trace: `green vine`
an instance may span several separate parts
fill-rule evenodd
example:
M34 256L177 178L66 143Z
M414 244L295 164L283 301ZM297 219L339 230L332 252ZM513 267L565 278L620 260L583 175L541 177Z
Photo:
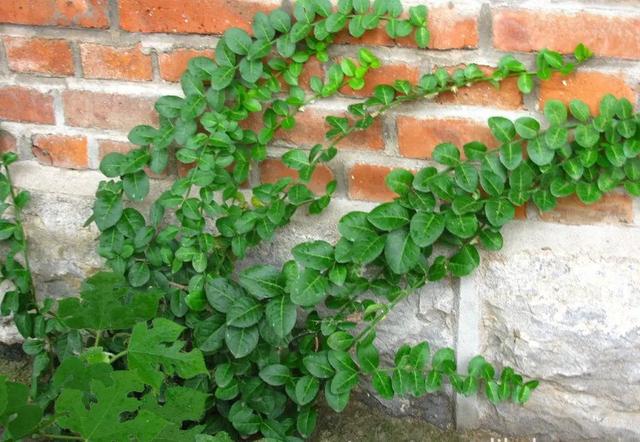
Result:
M78 298L36 300L21 212L28 201L28 193L15 191L9 176L15 154L2 156L0 237L8 251L0 268L2 279L12 283L0 306L2 315L11 315L24 340L23 350L34 358L31 388L0 378L0 418L4 441L31 438L92 441L153 440L216 441L249 439L296 441L314 433L319 399L338 412L346 407L352 390L365 378L384 400L407 394L419 396L440 390L447 381L458 394L469 395L482 391L491 402L525 403L538 384L505 367L499 372L481 356L472 359L465 372L459 372L452 348L431 351L427 342L399 347L392 362L384 361L376 346L376 328L396 306L430 281L469 275L480 263L478 247L496 251L502 247L501 227L514 217L515 208L531 201L544 211L554 208L557 199L574 194L588 204L621 185L632 195L640 195L640 118L627 100L605 96L598 116L592 117L586 104L574 99L568 109L557 100L546 103L547 130L534 118L489 118L489 127L501 147L491 150L477 141L458 147L448 143L437 146L432 158L444 167L426 167L415 174L397 169L387 176L387 184L399 197L368 212L350 212L339 221L340 238L334 245L322 240L300 243L292 249L293 259L279 269L263 264L235 270L250 249L272 238L302 206L314 215L327 207L337 187L334 181L318 196L306 186L317 166L336 157L337 143L354 132L368 128L383 114L398 106L485 82L498 86L507 78L516 77L520 92L531 93L535 78L546 81L554 71L566 74L593 55L581 44L576 49L573 62L546 48L537 55L535 71L508 54L492 74L484 74L474 63L450 73L440 68L415 84L402 80L374 87L373 96L348 107L346 116L328 116L327 143L308 150L290 149L281 159L300 176L246 189L251 169L267 158L267 147L278 131L295 128L295 117L306 105L339 92L344 87L363 89L367 73L381 64L372 51L360 48L357 58L331 62L327 51L336 35L345 29L356 38L383 23L390 38L414 36L418 47L428 47L427 9L423 6L410 7L406 16L398 0L340 0L335 11L328 0L297 1L293 20L284 10L255 16L252 36L239 29L229 29L216 46L216 59L193 58L181 81L184 97L166 96L156 101L160 127L136 126L128 137L138 148L126 154L114 153L105 156L99 168L111 180L100 182L91 219L100 231L98 251L110 269L86 279ZM161 174L176 164L191 167L152 203L146 217L126 201L143 202L152 186L146 170ZM304 65L312 56L328 65L325 78L311 77L310 94L298 85ZM262 114L262 128L254 132L242 123L253 114Z

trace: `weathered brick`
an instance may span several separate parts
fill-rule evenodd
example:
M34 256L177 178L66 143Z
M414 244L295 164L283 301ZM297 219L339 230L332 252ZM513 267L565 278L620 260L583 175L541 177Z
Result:
M365 86L360 90L354 90L347 86L341 89L342 94L363 97L372 95L375 87L378 85L385 84L393 85L395 80L407 80L414 84L418 83L420 76L420 71L416 65L398 64L385 64L377 69L370 70L365 77Z
M277 159L267 159L260 164L260 175L262 183L272 183L284 177L290 177L294 179L298 179L298 171L289 168ZM319 195L325 192L327 184L335 178L332 172L326 165L319 165L315 170L308 185L313 192Z
M259 11L266 12L280 7L280 2L275 0L258 1L232 0L120 0L118 4L120 17L120 22L122 29L133 32L156 32L214 34L220 34L232 27L237 27L250 31L250 26L253 16Z
M9 67L13 72L39 73L57 76L62 76L73 75L74 71L74 66L71 47L68 41L57 39L27 38L12 37L5 37L4 40Z
M502 9L495 12L493 18L493 41L497 49L508 51L536 51L544 47L570 54L579 43L583 43L599 56L604 56L634 59L640 59L640 16L631 17L604 15L583 12L571 14L557 13L552 11L516 9Z
M2 0L0 4L0 23L9 23L31 25L63 26L68 27L73 26L89 28L105 28L109 26L108 11L108 0Z
M486 125L472 120L456 118L436 119L421 119L404 116L398 116L397 121L399 150L404 157L430 159L433 151L439 143L450 142L460 147L470 141L480 141L491 147L495 147L497 142Z
M478 28L477 17L466 14L451 3L448 7L436 7L429 10L429 26L430 37L429 49L448 49L475 48L478 44ZM360 38L356 39L352 37L345 31L337 36L336 43L359 44L375 46L393 46L416 47L414 35L394 40L388 37L383 27L367 32Z
M348 172L348 194L351 199L382 202L392 200L398 196L386 186L385 177L394 169L384 166L361 164L355 164Z
M593 113L597 113L600 100L607 94L612 94L619 98L625 97L635 104L635 95L632 89L624 80L621 76L612 75L599 72L577 71L572 74L567 76L559 74L554 74L550 80L541 83L540 95L539 99L541 108L547 100L554 99L559 100L567 104L573 99L579 99L587 103Z
M0 154L8 152L16 152L16 138L10 133L4 130L0 130Z
M53 124L55 120L53 106L53 97L35 90L16 86L0 87L0 119L47 124Z
M436 102L444 104L474 105L481 106L492 106L500 108L509 108L513 109L522 107L522 95L517 86L517 80L515 77L506 79L500 83L499 89L486 82L481 82L468 87L460 87L454 92L446 92L437 96ZM485 66L478 66L485 74L489 74L495 69ZM456 69L464 66L456 66L448 68L451 73Z
M37 160L41 163L46 165L65 168L78 169L85 169L88 165L87 139L83 136L43 135L35 135L32 140L32 151Z
M319 143L326 144L325 132L331 127L325 122L325 117L329 115L334 115L339 116L341 112L327 112L316 109L308 109L296 115L296 126L290 130L279 130L276 134L276 139L282 140L292 144L306 146L312 146ZM371 126L365 130L354 132L338 143L338 147L354 149L380 150L384 148L384 142L382 134L382 127L381 120L377 119Z
M175 82L179 81L182 75L187 68L189 60L195 57L205 57L214 58L214 50L202 50L187 48L180 48L159 54L159 66L161 78L167 81Z
M124 48L95 44L88 43L80 45L81 60L84 77L89 78L110 79L133 80L143 81L152 79L152 71L151 56L147 54L143 54L139 45L135 47Z
M540 218L545 221L567 224L621 223L633 223L633 215L632 200L628 195L618 194L606 194L597 202L590 205L586 205L579 200L575 195L570 197L559 199L556 208L552 211L540 213Z
M104 93L97 93L86 91L64 91L63 96L64 113L66 124L73 126L112 129L127 131L138 124L157 124L158 118L153 107L155 100L148 98L136 97L124 95Z

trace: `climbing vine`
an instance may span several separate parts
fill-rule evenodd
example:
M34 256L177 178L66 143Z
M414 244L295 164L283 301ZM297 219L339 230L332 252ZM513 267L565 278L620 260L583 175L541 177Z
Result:
M22 214L30 195L13 187L10 173L15 153L2 156L0 180L0 239L7 251L0 266L2 280L11 283L0 307L2 315L11 315L24 340L23 350L34 358L31 386L0 380L0 419L4 440L30 438L95 441L220 441L238 439L299 440L313 434L320 399L338 412L346 408L351 391L362 381L368 381L384 400L399 395L420 396L440 390L446 383L463 396L482 391L491 402L525 403L538 384L505 367L499 372L480 355L459 372L453 349L431 349L427 342L400 346L391 362L382 358L376 346L376 328L398 304L431 281L469 275L479 264L479 247L494 251L502 247L501 227L514 217L515 208L531 201L542 211L553 209L558 198L575 194L588 205L621 185L632 195L640 195L640 118L627 100L605 96L596 117L582 101L548 101L543 110L549 127L532 118L490 117L488 124L500 147L492 149L477 141L465 145L439 144L433 154L435 165L416 172L395 169L386 180L398 197L367 212L350 212L338 222L339 239L334 245L322 240L299 243L281 268L261 264L236 269L251 248L272 239L301 207L316 215L327 207L337 187L332 181L319 196L307 187L315 168L337 156L336 145L351 133L369 128L381 115L398 106L485 82L498 87L507 78L516 77L519 90L530 94L536 78L544 82L555 72L568 74L593 54L580 44L571 60L545 48L537 54L534 70L508 54L489 75L473 64L450 72L442 68L423 76L416 85L404 80L374 87L372 96L348 107L346 115L328 117L327 142L307 150L292 148L281 157L299 176L248 188L251 169L264 160L275 133L296 127L295 115L316 100L332 96L344 88L363 89L369 71L381 65L371 50L360 49L357 57L331 61L327 51L337 34L345 32L356 38L383 25L390 38L413 36L418 47L429 46L427 7L415 6L404 12L398 0L340 0L335 10L328 0L309 0L296 3L293 20L283 9L255 15L251 33L230 28L217 43L215 60L194 57L181 80L184 97L166 96L156 101L160 127L136 126L128 138L139 147L126 154L110 153L99 167L108 179L99 184L91 220L100 232L98 252L110 270L87 278L78 296L59 300L37 298L31 274ZM142 203L150 193L149 171L159 175L177 169L185 171L151 203ZM312 58L328 64L325 78L311 77L309 93L299 85L304 65ZM262 120L260 130L250 129L247 119Z

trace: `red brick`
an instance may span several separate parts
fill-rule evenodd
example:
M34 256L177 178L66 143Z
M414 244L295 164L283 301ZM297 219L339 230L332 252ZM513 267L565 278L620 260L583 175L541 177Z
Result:
M385 182L386 175L394 169L388 167L382 166L363 164L356 164L348 171L348 192L351 199L381 202L390 201L399 196L388 188Z
M493 40L496 48L506 51L536 51L544 47L565 53L572 53L577 44L583 43L600 56L640 59L640 16L630 17L600 15L589 13L565 14L539 10L503 9L494 13L493 22Z
M379 68L370 70L365 77L365 86L360 90L355 91L348 86L341 89L341 93L348 95L363 97L372 95L375 86L383 84L393 85L395 80L407 80L416 85L420 77L420 73L418 67L404 64L390 64L388 65L383 65Z
M76 137L57 135L35 135L32 141L32 151L37 160L41 163L46 165L65 168L78 169L83 169L87 168L88 164L87 139L81 135Z
M17 72L38 73L63 76L73 75L74 71L74 66L70 44L66 40L33 38L5 37L4 41L10 70Z
M411 117L399 116L397 120L399 150L404 157L427 159L431 158L433 150L439 143L450 142L460 147L470 141L480 141L491 147L497 146L497 142L486 125L472 120L455 118L441 119L419 119Z
M541 108L547 100L554 99L559 100L567 104L573 99L579 99L587 103L594 114L598 112L599 104L600 100L607 94L612 94L619 98L625 97L635 104L635 95L631 87L619 76L611 75L598 72L578 71L568 76L558 74L554 74L550 80L541 82L540 99Z
M66 124L73 126L86 127L127 131L138 124L157 124L158 118L153 108L155 100L148 98L135 97L123 95L104 93L97 93L85 91L64 91L63 96L64 113Z
M305 64L302 72L299 78L299 85L305 89L310 90L310 81L313 76L316 76L324 80L324 71L322 63L318 61L316 57L311 57Z
M8 152L16 152L16 138L10 133L4 130L0 130L0 154Z
M436 7L429 10L428 27L431 35L429 49L447 49L474 48L478 46L478 28L477 17L464 14L452 4L446 7ZM361 38L353 38L345 31L339 34L336 39L337 43L358 44L376 46L392 46L417 47L413 33L409 36L395 40L388 37L385 30L381 28L366 32Z
M75 26L89 28L105 28L109 26L108 11L108 0L1 0L0 5L0 23L7 23L33 25L66 26L64 27Z
M260 164L260 171L261 181L264 183L272 183L284 177L290 177L294 179L298 179L298 171L289 168L279 160L275 159L267 159ZM325 192L327 184L335 178L331 170L326 165L318 165L315 170L308 185L309 188L315 193L319 195Z
M579 200L575 195L570 197L559 199L557 206L554 210L547 212L540 213L540 218L545 221L567 224L619 223L633 223L633 215L632 200L629 196L620 194L606 194L597 202L590 205L586 205Z
M328 144L324 134L331 127L325 122L325 117L329 115L334 115L339 116L341 112L332 112L320 111L316 109L307 109L303 112L299 112L296 116L296 126L290 130L279 130L276 134L275 138L295 145L310 146L317 144ZM348 136L338 144L339 147L346 148L374 150L380 150L384 148L384 141L382 135L382 124L380 119L377 119L372 126L363 131L356 131Z
M254 15L259 11L267 12L280 7L280 2L275 0L258 1L234 0L120 0L118 4L121 24L122 29L133 32L162 32L177 33L220 34L232 27L237 27L250 31L250 25Z
M17 86L0 87L0 119L47 124L53 124L55 119L53 108L53 97L49 95L30 89Z
M486 82L481 82L468 87L459 87L456 92L448 92L437 95L436 102L443 104L474 105L481 106L492 106L500 108L509 108L513 109L522 107L522 95L517 86L517 80L515 77L503 80L498 88ZM478 66L486 74L491 73L494 69L486 66ZM464 66L456 66L447 69L452 73L456 69Z
M205 57L214 58L214 50L201 50L185 48L180 48L172 51L159 54L159 65L161 78L167 81L175 82L179 81L182 75L187 68L189 60L196 57Z
M142 53L139 46L128 48L124 48L87 43L80 46L81 59L84 77L89 78L130 80L152 80L152 73L151 56Z

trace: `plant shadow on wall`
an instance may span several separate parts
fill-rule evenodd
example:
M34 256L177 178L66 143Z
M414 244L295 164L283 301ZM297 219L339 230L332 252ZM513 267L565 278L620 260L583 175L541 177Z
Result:
M481 356L472 359L465 372L458 372L453 349L431 350L427 342L399 347L391 364L381 360L376 344L376 327L400 302L432 280L469 275L479 264L478 247L496 251L502 247L501 227L514 217L515 207L531 201L543 211L553 209L557 198L575 194L588 205L620 185L633 195L640 195L640 118L627 100L607 96L601 102L599 115L593 118L586 103L549 101L544 108L548 129L532 118L489 118L489 127L501 146L493 151L476 141L459 148L451 144L437 145L432 158L442 166L424 168L415 174L399 169L387 175L387 184L399 197L368 212L347 213L339 222L340 239L334 244L319 240L297 244L282 269L260 264L238 271L234 270L250 248L272 239L301 207L316 215L328 206L337 183L329 182L323 195L315 195L307 185L316 167L337 155L336 144L348 135L369 127L380 115L400 105L484 82L497 86L514 76L522 93L531 93L536 77L544 82L553 72L569 73L593 54L581 44L576 49L573 62L548 49L537 54L535 71L508 54L493 73L486 74L473 64L450 73L441 68L412 84L403 80L375 87L372 97L348 107L347 116L328 116L327 146L289 150L281 159L300 176L245 189L251 167L266 159L266 148L277 131L294 128L296 113L309 103L335 94L344 86L363 89L367 72L381 64L374 54L362 48L357 58L331 62L327 51L336 34L346 29L354 38L382 25L392 39L413 35L419 48L428 47L427 8L412 6L405 16L399 1L340 0L335 11L328 0L298 1L293 20L284 10L255 15L252 37L240 29L229 29L216 47L216 59L193 58L181 82L185 97L167 96L156 101L160 127L137 126L128 137L140 147L126 154L114 153L105 156L99 169L110 179L99 184L92 219L100 231L99 252L111 270L88 278L78 298L38 299L32 279L21 215L30 195L11 186L12 153L2 156L0 238L8 251L2 259L2 279L12 283L1 304L2 315L11 315L24 340L23 350L34 358L31 386L0 379L0 419L4 440L27 438L98 441L149 441L300 440L313 434L320 399L338 413L346 407L352 389L367 380L384 400L399 395L419 396L442 389L447 383L459 394L472 395L482 391L492 403L509 400L524 405L538 384L505 367L499 372ZM162 174L172 158L192 168L154 201L145 215L125 203L145 200L151 186L146 170ZM298 84L304 64L312 57L329 64L325 79L311 78L309 95ZM241 124L253 114L262 114L262 128L255 132Z

